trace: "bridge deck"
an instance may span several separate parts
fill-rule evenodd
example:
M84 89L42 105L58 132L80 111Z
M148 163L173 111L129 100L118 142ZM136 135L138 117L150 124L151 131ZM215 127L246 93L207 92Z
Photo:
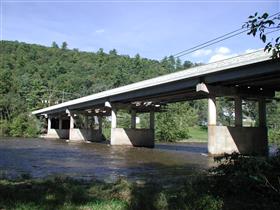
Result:
M31 112L36 115L63 112L67 109L74 110L83 110L95 106L103 106L106 101L114 103L129 103L140 100L151 101L158 103L167 103L185 100L190 100L208 97L206 95L198 92L196 92L196 85L201 82L211 85L226 87L233 87L242 90L249 88L253 90L264 91L273 91L280 90L280 69L279 60L271 60L271 55L263 52L263 50L258 51L253 53L247 54L205 65L192 68L162 76L105 91L76 99Z

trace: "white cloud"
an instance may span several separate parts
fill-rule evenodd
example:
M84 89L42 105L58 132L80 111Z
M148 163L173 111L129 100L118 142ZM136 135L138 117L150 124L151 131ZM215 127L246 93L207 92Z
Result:
M210 55L212 52L212 50L210 49L200 49L202 50L198 50L193 53L192 54L193 57L198 57Z
M212 58L209 59L209 63L210 63L226 59L237 56L237 54L216 54L210 57Z
M225 47L220 47L215 50L215 54L210 57L209 62L210 63L226 59L236 56L238 55L235 53L231 53L231 50L229 48Z
M228 54L232 51L228 48L226 47L221 47L217 49L216 48L216 53L221 54Z
M229 48L225 47L220 47L215 50L215 54L214 54L210 57L209 62L210 63L226 59L237 56L243 54L251 53L256 51L259 49L248 49L240 53L231 53L231 50Z
M259 50L260 49L250 49L250 48L244 51L240 52L235 52L230 49L230 48L223 46L222 46L215 49L201 49L193 53L192 52L192 57L201 58L201 59L205 59L209 58L208 63L216 62L222 60L237 56L243 54L252 53Z
M94 32L96 33L104 33L106 31L103 29L99 29Z

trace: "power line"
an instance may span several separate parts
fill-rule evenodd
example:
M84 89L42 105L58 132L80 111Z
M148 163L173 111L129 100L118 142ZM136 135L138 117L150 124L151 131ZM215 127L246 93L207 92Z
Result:
M272 31L270 31L266 33L265 34L265 35L276 32L280 30L280 28L277 29Z
M250 29L244 29L244 27L237 29L231 32L230 32L218 37L203 43L190 48L182 51L173 55L176 58L178 58L196 51L220 42L233 37L241 34L247 31L252 30ZM269 18L273 17L280 14L280 12L278 12L268 17ZM273 31L274 32L278 30Z
M241 34L249 30L249 29L242 31L238 33L232 35L224 38L222 39L217 40L219 41L212 42L206 45L201 46L203 47L195 48L194 50L188 51L185 53L181 55L175 57L175 58L179 58L186 55L196 51L212 45L228 39Z
M173 56L177 56L181 54L190 50L192 50L198 47L202 46L211 42L219 39L229 35L233 33L235 33L243 29L244 28L240 28L240 29L235 30L226 34L213 39L198 45L194 47L190 48L186 50L184 50L180 52L173 55Z

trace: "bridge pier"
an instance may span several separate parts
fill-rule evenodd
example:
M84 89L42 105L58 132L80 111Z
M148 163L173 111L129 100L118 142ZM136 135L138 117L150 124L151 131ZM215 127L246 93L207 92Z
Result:
M97 129L95 129L91 127L89 127L88 118L87 114L85 117L85 126L81 128L79 128L75 127L75 115L69 111L70 121L69 140L74 142L87 141L93 141L98 142L103 140L102 129L102 121L100 119L99 123L99 128Z
M154 113L152 110L150 113L150 128L146 129L142 129L136 128L136 110L131 109L131 128L118 128L117 125L117 110L116 108L112 108L111 119L111 145L124 145L128 146L149 147L154 147Z
M60 116L57 118L56 118L52 116L47 116L47 120L48 124L47 129L47 134L43 137L47 138L60 139L68 139L69 137L69 130L66 125L66 128L63 127L63 122L64 118L61 116Z
M225 153L230 153L237 152L242 154L246 154L250 155L254 154L259 155L267 155L268 151L268 141L266 123L265 99L259 99L259 127L242 127L242 99L239 97L235 97L235 127L225 126L216 126L216 115L217 117L215 98L208 98L208 152L213 155L217 155Z

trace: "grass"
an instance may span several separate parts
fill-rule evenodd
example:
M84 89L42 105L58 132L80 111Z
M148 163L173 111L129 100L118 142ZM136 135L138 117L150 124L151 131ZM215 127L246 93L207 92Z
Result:
M20 179L14 180L2 179L0 182L0 209L44 209L48 210L57 209L96 209L100 210L126 209L127 205L126 198L121 196L122 190L126 189L123 182L119 182L114 184L108 184L97 181L86 182L72 179L65 177L54 177L56 178L42 179ZM122 189L118 189L121 185Z
M14 180L2 179L0 182L0 209L33 210L42 209L47 210L60 209L65 210L76 209L87 210L91 209L102 210L120 210L137 209L141 210L156 209L160 210L169 209L206 209L199 206L205 205L209 209L217 210L221 208L222 202L214 197L196 191L190 182L185 183L181 182L174 183L168 187L154 182L150 182L143 185L130 182L123 179L119 180L115 183L106 183L94 180L88 182L75 180L65 177L56 177L51 179L20 179Z
M197 126L195 127L190 127L189 129L190 139L187 141L194 141L203 142L207 142L208 136L207 132L207 128L199 127L201 126Z

